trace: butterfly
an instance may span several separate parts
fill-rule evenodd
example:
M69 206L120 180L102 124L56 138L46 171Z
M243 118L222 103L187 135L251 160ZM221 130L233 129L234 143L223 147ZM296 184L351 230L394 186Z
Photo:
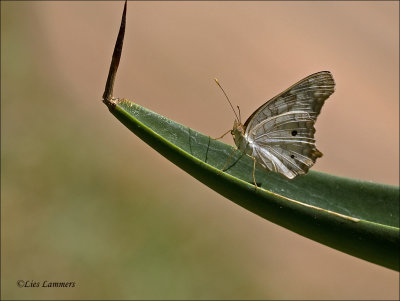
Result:
M257 187L254 174L256 162L265 169L279 173L291 180L299 175L306 174L322 154L316 147L314 138L315 130L314 125L325 101L334 91L335 83L330 71L322 71L306 77L262 105L248 118L244 124L241 123L239 106L239 118L225 92L217 80L215 80L225 95L236 116L232 130L228 131L225 135L230 132L238 149L251 157L254 162L253 177L254 183Z

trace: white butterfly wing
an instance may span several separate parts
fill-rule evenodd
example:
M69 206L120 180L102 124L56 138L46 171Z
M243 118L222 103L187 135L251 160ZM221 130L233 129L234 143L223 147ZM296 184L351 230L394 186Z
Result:
M329 71L323 71L309 76L291 87L266 103L254 112L245 123L245 136L252 145L252 154L261 165L270 170L278 172L291 179L300 174L305 174L308 170L315 162L317 158L322 156L322 153L318 151L315 145L314 135L315 131L314 124L326 99L334 92L334 81Z

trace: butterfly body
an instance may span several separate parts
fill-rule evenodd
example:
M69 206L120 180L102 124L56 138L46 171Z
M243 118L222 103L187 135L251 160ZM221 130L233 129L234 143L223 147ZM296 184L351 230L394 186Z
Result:
M249 146L251 146L251 141L246 137L245 136L244 128L242 124L239 122L235 120L234 123L233 128L231 132L232 135L235 143L239 150L245 152L245 149Z
M250 156L265 169L277 172L290 179L302 174L307 173L309 168L314 165L317 158L323 155L316 147L314 136L315 130L314 125L324 102L334 91L334 80L329 71L323 71L311 75L300 81L264 104L251 115L243 125L239 120L235 120L231 133L238 149Z

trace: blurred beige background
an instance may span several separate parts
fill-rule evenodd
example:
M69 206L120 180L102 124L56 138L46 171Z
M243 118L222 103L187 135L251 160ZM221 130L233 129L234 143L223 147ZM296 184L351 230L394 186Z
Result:
M398 273L352 257L311 241L249 213L206 187L163 158L132 134L110 114L101 99L122 12L123 2L5 2L1 1L2 193L2 299L399 299ZM331 70L336 81L336 92L327 100L317 123L317 146L324 154L313 169L337 175L396 185L399 180L399 2L156 2L129 2L124 50L114 92L115 96L128 98L150 109L211 136L219 135L232 127L234 116L213 79L218 77L234 103L240 105L243 117L247 118L259 105L307 75L323 70ZM18 288L16 283L19 279L34 281L76 281L76 288Z

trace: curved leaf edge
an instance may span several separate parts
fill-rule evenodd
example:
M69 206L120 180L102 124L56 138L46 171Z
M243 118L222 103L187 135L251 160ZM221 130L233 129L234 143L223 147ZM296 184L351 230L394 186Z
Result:
M126 109L132 107L150 112L181 126L186 127L153 112L125 99L121 99L109 106L111 113L143 140L174 163L202 182L219 193L256 214L299 234L347 253L387 267L392 269L399 270L398 252L399 248L399 228L349 216L319 207L307 204L301 202L262 188L255 189L254 185L222 171L214 166L196 157L174 144L130 114ZM310 171L318 177L332 177L343 180L357 182L382 188L397 189L394 186L339 177L319 172ZM364 250L352 247L352 240L358 237L363 237ZM318 231L318 223L322 230L336 225L336 235L328 235L323 231ZM299 222L299 215L305 220L293 226L289 221L292 216ZM233 149L233 147L217 140L217 144ZM342 230L347 231L347 237L338 238L343 235ZM385 252L384 256L377 256L377 253ZM248 198L251 196L251 201L240 198ZM264 204L267 198L269 205ZM199 165L201 172L196 169ZM274 210L269 210L274 206Z

